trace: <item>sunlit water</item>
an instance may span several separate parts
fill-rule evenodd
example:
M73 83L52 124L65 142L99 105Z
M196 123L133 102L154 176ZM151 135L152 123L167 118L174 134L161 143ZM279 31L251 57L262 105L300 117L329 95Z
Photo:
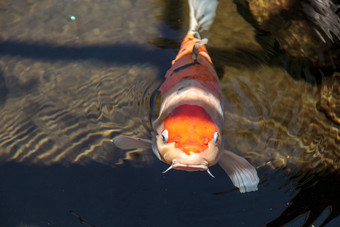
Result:
M206 173L189 173L177 171L161 174L168 167L156 159L149 150L122 151L114 146L111 139L120 134L150 138L150 125L149 118L157 107L156 91L175 56L188 24L188 7L181 1L122 1L5 1L1 3L0 66L0 169L0 226L207 226L263 226L271 222L274 227L288 222L292 226L302 226L307 212L313 224L319 226L330 214L328 226L340 226L338 191L339 187L340 113L339 73L312 80L287 71L279 56L276 60L254 40L254 28L241 17L232 1L220 1L216 19L210 31L203 34L209 41L207 48L218 71L225 100L226 127L225 132L226 148L245 157L258 168L261 182L257 193L240 194L232 185L219 167L212 168L215 179L210 178Z

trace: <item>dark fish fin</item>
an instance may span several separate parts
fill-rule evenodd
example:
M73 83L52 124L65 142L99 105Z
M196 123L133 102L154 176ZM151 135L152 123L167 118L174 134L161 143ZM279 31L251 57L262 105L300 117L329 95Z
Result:
M222 155L219 161L219 164L227 174L231 180L234 185L234 186L238 187L241 193L255 191L259 188L257 188L259 182L259 178L258 178L256 169L245 159L229 151L225 150L224 150Z
M150 148L151 150L152 145L152 141L147 139L137 138L124 135L119 135L113 139L114 144L119 148L123 150L131 149L144 148Z

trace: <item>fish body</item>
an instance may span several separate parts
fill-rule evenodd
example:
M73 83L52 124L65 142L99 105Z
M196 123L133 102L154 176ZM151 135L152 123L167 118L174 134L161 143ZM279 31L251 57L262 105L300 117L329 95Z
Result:
M159 154L160 158L174 167L172 168L190 171L201 170L206 170L218 160L222 146L222 140L219 139L224 123L224 118L221 100L222 96L217 76L203 41L199 38L199 34L195 31L190 31L185 37L180 50L175 60L172 61L172 66L165 75L166 80L160 87L160 91L163 97L161 106L159 116L153 123L153 128L158 133L154 137L154 153Z
M207 39L201 39L199 32L208 29L213 21L218 1L212 0L189 0L190 12L190 28L181 45L180 51L172 62L171 68L166 73L165 80L159 89L162 96L162 101L158 118L151 123L153 128L152 141L120 135L114 139L115 144L122 149L145 147L151 147L155 155L161 160L169 164L171 169L190 171L206 171L211 175L208 168L218 162L228 175L235 186L239 188L241 192L255 191L259 181L256 170L247 160L223 148L223 142L222 131L224 127L224 111L221 91L217 75L212 62L205 46Z

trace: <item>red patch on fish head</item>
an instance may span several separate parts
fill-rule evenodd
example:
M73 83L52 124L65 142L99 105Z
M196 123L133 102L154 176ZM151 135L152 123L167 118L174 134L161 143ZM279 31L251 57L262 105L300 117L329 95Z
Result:
M168 130L168 138L167 143L175 143L175 147L180 149L189 156L192 153L198 153L202 152L208 148L208 144L214 137L214 133L218 131L218 130L215 124L212 120L210 116L203 107L195 105L190 105L184 104L174 109L166 118L164 122L164 130Z

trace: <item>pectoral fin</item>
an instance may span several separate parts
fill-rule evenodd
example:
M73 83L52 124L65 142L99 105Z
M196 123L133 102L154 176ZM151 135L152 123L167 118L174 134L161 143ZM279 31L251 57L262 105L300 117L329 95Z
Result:
M245 159L229 151L225 150L224 150L222 155L219 161L219 164L224 170L230 178L234 186L238 187L241 193L255 191L258 189L257 186L259 182L259 178L258 178L256 169Z
M152 141L147 139L137 138L124 135L119 135L113 139L114 144L119 148L123 150L131 149L144 148L150 148L151 150L152 145Z

